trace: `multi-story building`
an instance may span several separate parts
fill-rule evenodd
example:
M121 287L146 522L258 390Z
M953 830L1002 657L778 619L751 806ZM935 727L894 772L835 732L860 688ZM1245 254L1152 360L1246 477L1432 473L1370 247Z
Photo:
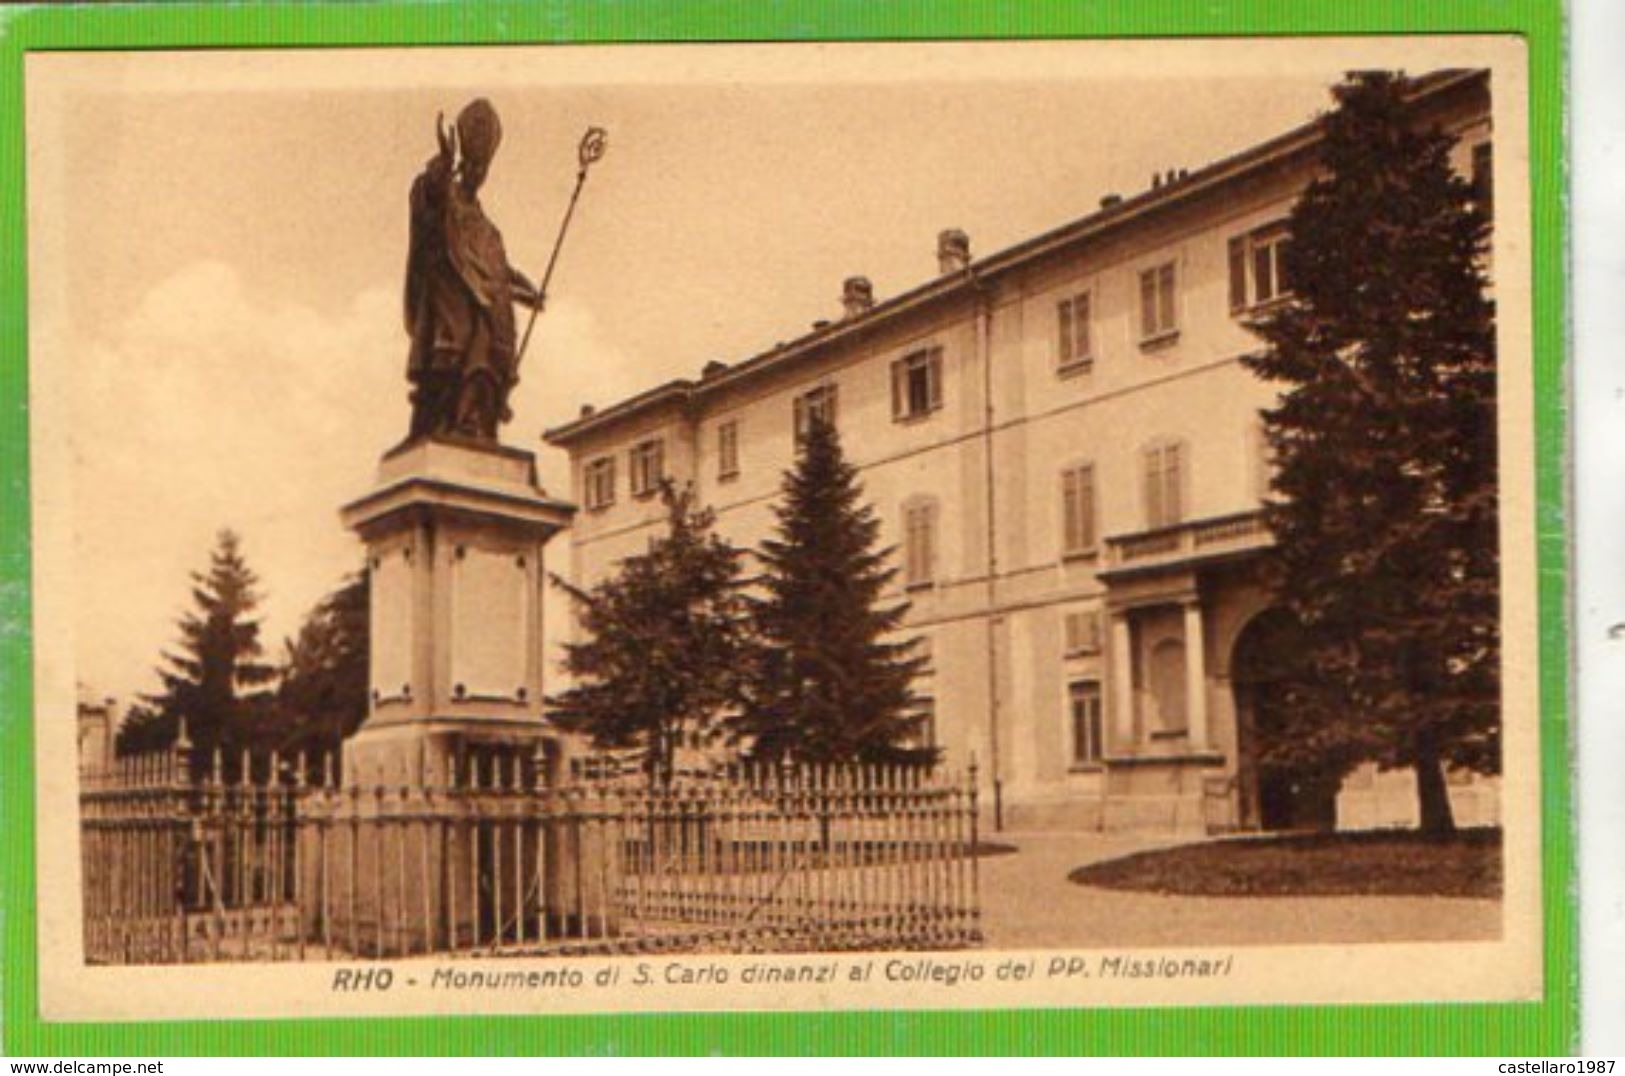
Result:
M546 440L569 450L580 513L571 535L572 578L589 586L644 544L663 516L654 492L661 476L692 484L726 538L748 548L771 532L771 507L809 415L831 416L899 555L897 598L909 601L908 630L926 640L933 670L919 686L931 701L930 734L951 765L974 757L1005 824L1195 829L1274 828L1323 821L1335 805L1343 825L1391 824L1415 817L1412 775L1357 772L1339 790L1260 771L1253 761L1260 726L1269 720L1273 650L1292 641L1257 572L1272 543L1259 509L1270 475L1259 412L1277 393L1238 361L1260 343L1243 323L1287 290L1279 269L1286 214L1315 169L1318 128L1311 123L1198 170L1161 174L1139 195L1102 197L1098 211L985 258L972 258L964 232L942 232L935 278L879 303L861 276L845 281L842 317L737 364L710 363L696 380L671 381L547 432ZM1489 75L1455 70L1417 80L1412 101L1420 119L1457 134L1459 163L1490 196ZM1495 811L1494 784L1452 783L1464 818Z

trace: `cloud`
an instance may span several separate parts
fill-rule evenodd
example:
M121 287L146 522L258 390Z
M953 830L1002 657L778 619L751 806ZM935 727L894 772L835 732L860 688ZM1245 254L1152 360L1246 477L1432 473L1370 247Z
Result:
M514 415L510 436L515 444L537 452L541 480L551 494L569 496L568 457L564 452L539 443L540 432L576 417L583 402L608 403L651 387L649 370L641 370L610 339L589 308L578 300L566 296L550 302L545 312L541 314L520 371L522 377L512 400Z
M152 690L159 651L175 642L174 620L189 605L189 572L204 568L218 528L236 528L264 592L262 640L273 657L312 605L360 562L360 545L339 523L338 507L369 489L379 455L403 436L409 415L399 292L394 286L368 287L331 315L257 294L243 271L216 260L190 264L153 285L123 320L67 352L78 365L74 428L77 649L81 679L99 694ZM513 401L515 418L504 434L506 442L538 453L543 482L557 496L569 496L568 458L538 441L541 430L571 418L585 399L611 400L644 386L637 372L612 346L587 308L566 298L552 304L539 320Z
M199 262L156 283L123 321L70 352L79 368L73 429L77 629L80 677L100 692L123 693L152 687L151 670L161 648L174 645L174 619L189 603L188 572L204 567L218 527L237 528L265 592L263 640L272 654L315 601L358 563L358 548L336 519L339 505L364 491L379 453L399 437L406 411L398 296L389 288L363 290L335 316L257 296L238 270L221 262Z

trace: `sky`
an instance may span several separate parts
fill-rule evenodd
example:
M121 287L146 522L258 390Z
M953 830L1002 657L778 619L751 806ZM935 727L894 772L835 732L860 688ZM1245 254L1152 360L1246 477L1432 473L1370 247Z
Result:
M576 142L589 124L609 129L609 154L593 169L516 391L504 442L537 452L544 486L569 497L565 454L539 442L541 430L717 360L736 362L838 314L841 279L864 273L882 300L934 276L936 233L962 227L980 257L1094 210L1103 194L1141 191L1154 171L1198 167L1313 117L1342 69L1371 62L1370 45L1303 49L1239 42L1204 48L1114 45L680 47L30 56L29 195L35 454L62 452L34 496L64 507L55 534L70 542L74 679L96 697L153 690L155 665L221 527L235 528L262 585L262 639L273 659L313 604L360 564L360 543L339 524L338 507L368 490L379 455L404 435L409 417L401 304L409 184L435 148L434 118L485 94L501 114L505 136L481 199L517 265L539 279L574 179Z

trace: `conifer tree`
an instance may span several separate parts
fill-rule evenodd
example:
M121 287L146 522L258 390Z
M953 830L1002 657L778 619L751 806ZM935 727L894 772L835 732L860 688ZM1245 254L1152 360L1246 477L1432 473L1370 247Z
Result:
M933 750L911 746L923 720L912 684L927 659L914 655L915 641L896 638L908 609L907 603L884 604L880 598L897 573L888 563L893 550L877 546L880 524L871 506L865 503L855 469L844 457L837 432L831 422L811 421L796 465L784 475L781 501L775 506L777 536L763 542L757 554L762 566L759 594L751 599L761 655L751 702L739 724L756 758L816 763L916 764L931 761Z
M647 552L624 559L612 576L585 590L554 576L554 583L566 591L577 606L583 640L566 644L563 664L574 685L552 700L551 717L560 727L588 735L596 749L638 751L650 783L668 783L675 772L678 749L686 743L705 747L723 734L722 718L737 709L751 658L748 612L742 595L744 554L713 533L714 513L695 508L692 489L677 490L667 481L659 491L667 511L667 533L651 543Z
M168 747L176 741L183 718L194 750L194 769L200 773L216 748L222 749L235 773L237 753L254 745L257 723L267 715L271 695L266 685L276 676L274 668L261 660L260 623L250 616L259 604L258 580L242 556L239 537L229 529L219 531L207 573L193 573L192 598L195 608L181 617L179 647L164 653L159 673L163 692L145 698L131 720L122 727L116 742L121 755Z
M1454 828L1443 767L1497 773L1500 759L1499 619L1494 318L1483 269L1489 223L1469 184L1450 167L1453 136L1414 124L1402 75L1361 71L1334 89L1335 107L1323 118L1322 175L1310 184L1290 216L1284 267L1291 298L1252 324L1268 346L1247 364L1283 389L1279 404L1264 413L1276 467L1267 517L1276 541L1275 586L1303 628L1286 691L1290 702L1278 739L1264 746L1264 764L1346 769L1360 760L1416 768L1422 828L1437 833Z

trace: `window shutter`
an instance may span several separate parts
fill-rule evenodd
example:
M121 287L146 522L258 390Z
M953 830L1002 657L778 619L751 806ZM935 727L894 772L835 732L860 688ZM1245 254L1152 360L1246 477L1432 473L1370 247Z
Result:
M1142 336L1150 336L1155 334L1157 330L1156 320L1157 310L1157 274L1153 269L1142 272L1140 280L1141 288L1141 328Z
M1273 267L1275 251L1272 244L1266 242L1257 244L1253 250L1253 267L1256 296L1260 303L1267 302L1276 295Z
M1167 524L1179 523L1184 517L1182 472L1184 467L1184 447L1182 443L1167 445L1164 450L1164 479L1165 483L1164 504L1163 504Z
M1159 445L1146 451L1144 458L1144 483L1147 525L1151 528L1159 527L1164 524L1163 486L1161 461L1162 451Z
M935 505L925 505L920 509L923 582L934 582L935 578Z
M920 581L920 561L918 519L918 507L911 506L905 509L904 520L905 568L905 582L911 585Z
M906 416L908 358L895 360L891 365L891 387L892 409L893 418L898 419Z
M933 410L941 408L943 399L942 386L942 349L938 347L931 350L929 354L927 375L930 406Z
M1175 266L1171 262L1161 267L1159 274L1159 307L1160 319L1158 325L1159 331L1170 331L1176 326L1175 311L1175 295L1176 283Z
M1243 310L1247 304L1246 277L1246 238L1238 236L1229 240L1229 304L1232 312Z
M1075 552L1079 547L1079 538L1077 526L1077 475L1074 469L1066 469L1062 473L1063 552L1068 553Z
M1080 610L1066 613L1064 617L1064 645L1066 654L1098 653L1101 645L1099 616L1092 610Z
M1093 467L1078 468L1078 516L1079 548L1083 550L1091 549L1096 545L1095 526L1095 488Z
M1073 359L1073 308L1071 300L1063 300L1057 306L1058 334L1058 365L1064 366Z
M1073 328L1074 350L1071 357L1084 360L1091 355L1090 324L1091 317L1089 292L1083 292L1076 296L1073 303Z

